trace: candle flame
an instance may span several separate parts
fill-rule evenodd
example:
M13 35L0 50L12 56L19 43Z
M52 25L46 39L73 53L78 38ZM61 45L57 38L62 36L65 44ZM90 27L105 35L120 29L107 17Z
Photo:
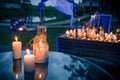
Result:
M67 34L70 32L67 30L66 33Z
M18 41L17 35L16 37L15 35L15 40Z
M30 50L28 49L26 49L26 53L29 54L30 54Z
M16 79L18 79L18 74L16 74Z

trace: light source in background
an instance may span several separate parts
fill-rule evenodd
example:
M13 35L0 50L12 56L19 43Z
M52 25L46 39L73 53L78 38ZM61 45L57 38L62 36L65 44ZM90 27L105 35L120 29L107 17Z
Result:
M77 30L77 34L75 34L74 30L70 30L72 29L66 31L66 37L69 38L75 38L80 39L93 40L101 41L108 42L118 42L117 36L111 32L109 33L104 33L104 30L102 26L100 26L100 30L98 32L97 29L94 27L90 27L88 26L87 28L81 27L83 28L78 28ZM78 37L73 37L76 35Z
M18 28L19 31L23 31L24 29L21 27Z

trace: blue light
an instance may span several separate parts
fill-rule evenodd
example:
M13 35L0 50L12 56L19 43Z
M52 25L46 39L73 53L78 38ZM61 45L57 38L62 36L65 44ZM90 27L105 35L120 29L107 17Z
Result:
M15 21L16 24L18 24L18 21Z
M20 23L22 20L23 19L19 19Z
M12 24L15 26L16 26L16 23Z
M14 28L12 27L14 26L10 26L10 29Z

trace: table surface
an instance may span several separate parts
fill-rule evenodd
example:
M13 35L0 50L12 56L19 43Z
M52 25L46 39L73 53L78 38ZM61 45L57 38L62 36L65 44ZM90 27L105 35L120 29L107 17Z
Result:
M18 73L18 78L17 80L112 80L112 76L103 69L97 65L86 60L86 59L79 57L62 53L61 52L49 51L48 56L48 62L43 64L35 64L35 71L31 72L28 73L24 72L24 63L23 58L25 54L25 51L22 51L22 59L18 60L13 60L13 52L8 52L0 53L0 80L16 80L16 73L17 75Z

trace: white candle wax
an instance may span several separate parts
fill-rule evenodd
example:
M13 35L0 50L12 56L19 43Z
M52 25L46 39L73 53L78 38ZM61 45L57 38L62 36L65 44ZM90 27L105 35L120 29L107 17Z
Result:
M35 65L35 59L33 58L35 58L33 54L30 54L30 52L27 48L26 53L28 54L24 56L24 71L26 72L30 72L34 71Z
M22 45L21 41L17 41L17 37L15 37L16 41L12 42L13 55L13 58L16 59L20 59L22 55L21 52L22 54L21 50L22 52Z

